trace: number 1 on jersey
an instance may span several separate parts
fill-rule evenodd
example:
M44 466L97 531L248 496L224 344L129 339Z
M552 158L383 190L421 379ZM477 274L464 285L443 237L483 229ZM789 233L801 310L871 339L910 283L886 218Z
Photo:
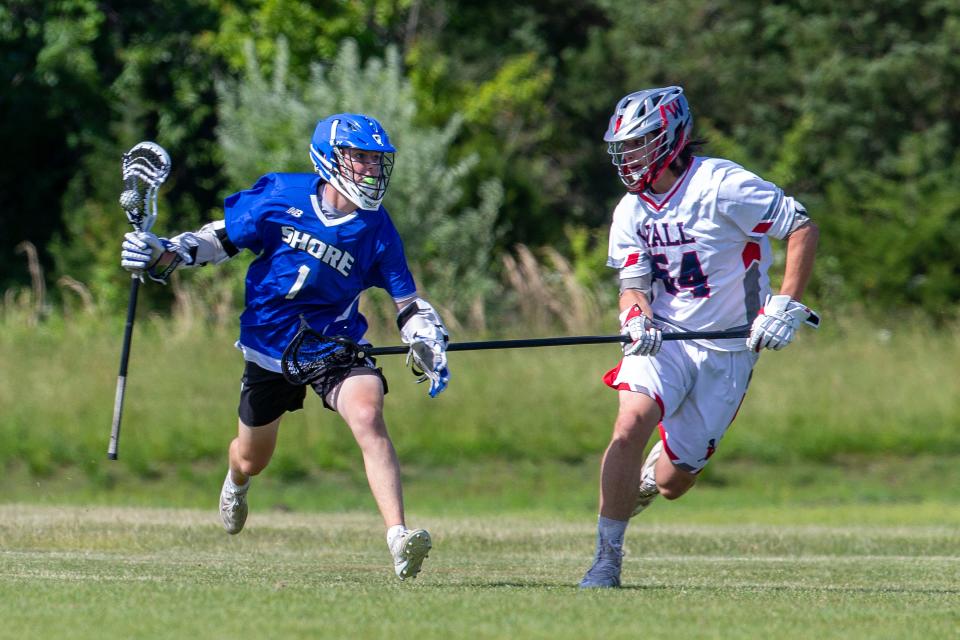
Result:
M298 270L298 276L285 297L288 299L292 299L296 296L303 286L310 272L310 267L306 265L301 265Z

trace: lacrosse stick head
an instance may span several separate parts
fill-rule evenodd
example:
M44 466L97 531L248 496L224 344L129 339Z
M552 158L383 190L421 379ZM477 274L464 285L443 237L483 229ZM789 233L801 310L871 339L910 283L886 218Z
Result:
M157 216L157 195L160 185L169 177L171 162L168 153L157 143L146 141L137 144L122 156L122 174L124 189L120 197L120 203L131 225L138 231L149 231Z
M301 385L322 383L327 378L340 377L364 358L364 351L357 343L343 336L325 336L311 329L304 323L284 351L281 358L281 367L283 375L290 384Z

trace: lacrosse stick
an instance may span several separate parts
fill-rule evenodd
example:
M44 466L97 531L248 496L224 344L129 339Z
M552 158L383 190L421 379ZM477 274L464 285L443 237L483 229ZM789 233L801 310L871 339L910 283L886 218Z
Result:
M159 188L169 175L171 164L170 157L162 147L152 142L144 141L135 146L122 156L122 174L124 189L120 197L120 204L133 228L138 232L151 230L157 216L157 197ZM108 449L108 459L117 460L120 430L128 364L139 287L143 276L132 275L132 279L116 390L111 434Z
M411 349L408 345L377 347L362 345L342 336L325 336L304 325L284 351L281 360L281 366L284 377L292 384L309 384L331 372L348 368L370 356L405 354ZM601 336L579 336L452 343L447 345L446 351L484 350L632 342L629 335L605 335ZM711 339L746 338L749 334L749 328L723 331L688 332L662 333L663 341Z

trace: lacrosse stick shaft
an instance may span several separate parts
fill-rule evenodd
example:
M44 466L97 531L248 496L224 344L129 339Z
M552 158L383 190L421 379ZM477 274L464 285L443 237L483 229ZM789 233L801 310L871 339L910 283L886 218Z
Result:
M111 434L108 449L108 458L115 461L118 457L118 449L123 406L129 357L140 282L137 277L132 277L122 349L118 375L115 399Z
M149 231L157 215L157 196L159 188L169 175L171 164L169 154L158 144L144 140L132 148L121 158L121 167L124 189L120 197L120 204L133 228L138 232ZM141 275L132 279L116 392L110 441L108 447L108 458L115 461L118 456L118 447L129 357Z
M447 344L447 352L456 351L503 349L579 345L610 343L624 343L632 341L627 335L610 335L606 336L580 336L467 342ZM749 329L741 330L662 333L663 341L672 341L681 340L746 338L749 334ZM408 353L410 347L406 345L400 346L376 347L368 349L361 348L364 354L372 356L400 354Z

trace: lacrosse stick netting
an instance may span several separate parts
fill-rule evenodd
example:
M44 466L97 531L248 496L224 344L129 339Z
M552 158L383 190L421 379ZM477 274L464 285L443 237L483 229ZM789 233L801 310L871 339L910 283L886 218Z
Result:
M137 231L150 231L157 216L157 197L160 185L165 181L169 174L172 162L166 151L156 143L145 141L136 145L122 156L122 173L124 189L120 197L120 203L125 212L130 223Z
M317 383L323 386L326 378L337 378L362 361L364 356L362 347L348 338L340 336L325 336L303 325L300 330L283 352L281 360L282 373L288 382L297 385Z

